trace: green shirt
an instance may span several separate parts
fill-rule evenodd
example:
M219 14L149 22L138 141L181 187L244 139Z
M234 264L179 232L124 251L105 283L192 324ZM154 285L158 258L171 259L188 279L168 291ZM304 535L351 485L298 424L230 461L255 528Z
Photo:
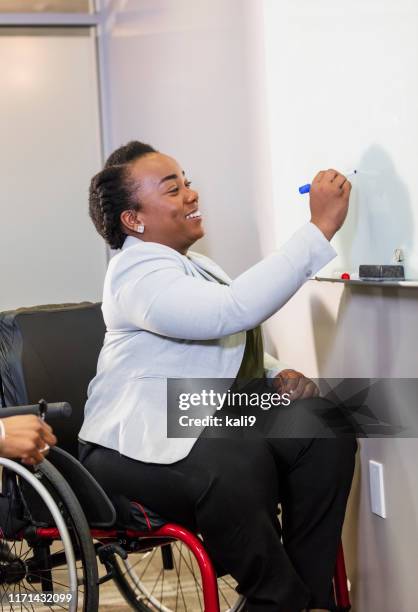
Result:
M234 385L238 388L242 388L245 384L254 379L260 379L264 378L264 353L262 335L260 326L257 327L246 332L246 343L244 353L240 367L236 377Z
M260 379L264 378L264 353L261 326L257 327L246 332L246 343L242 360L240 367L235 379L234 384L234 388L242 388L247 383L254 379ZM207 279L213 279L222 284L227 284L206 270L199 269L200 273Z

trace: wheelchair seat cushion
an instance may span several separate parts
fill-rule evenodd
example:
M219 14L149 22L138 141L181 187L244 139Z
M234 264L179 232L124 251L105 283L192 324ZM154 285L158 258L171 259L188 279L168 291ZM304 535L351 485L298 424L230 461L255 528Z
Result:
M117 496L112 496L111 500L115 507L117 519L116 520L116 528L146 531L150 531L159 527L169 522L154 512L145 507L138 501L131 500L121 495Z

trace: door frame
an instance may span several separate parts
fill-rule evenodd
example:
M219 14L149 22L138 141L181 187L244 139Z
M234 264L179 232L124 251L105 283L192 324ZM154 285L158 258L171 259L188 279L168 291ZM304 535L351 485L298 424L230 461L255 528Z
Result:
M99 89L98 93L100 126L100 147L102 165L112 150L111 133L110 90L107 67L107 49L105 36L106 26L105 13L103 9L103 0L93 0L94 9L92 13L60 13L50 12L26 13L0 12L0 27L30 27L55 28L59 27L72 28L90 28L95 39L97 80Z

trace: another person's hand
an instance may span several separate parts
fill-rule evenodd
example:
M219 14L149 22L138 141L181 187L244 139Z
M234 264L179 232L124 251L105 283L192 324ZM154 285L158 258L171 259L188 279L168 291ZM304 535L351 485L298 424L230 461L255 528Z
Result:
M11 458L20 458L22 462L28 465L33 465L41 462L44 458L50 446L55 445L57 441L50 426L35 415L24 415L20 416L15 416L2 419L2 423L4 428L5 438L0 440L0 456Z
M351 190L351 183L341 174L337 170L330 169L326 171L321 171L316 175L311 184L310 193L311 222L317 226L323 233L329 241L343 224L347 215L348 210L349 198Z
M273 380L273 386L282 396L284 393L289 394L291 401L299 399L305 399L313 397L318 397L320 392L316 384L311 380L299 372L291 369L284 369Z

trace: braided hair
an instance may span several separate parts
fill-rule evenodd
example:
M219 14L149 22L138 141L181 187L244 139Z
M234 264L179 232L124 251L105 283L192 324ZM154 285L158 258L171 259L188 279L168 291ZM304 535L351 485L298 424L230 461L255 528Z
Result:
M126 145L119 148L112 153L106 161L104 169L93 177L90 184L89 197L89 214L98 232L112 249L119 249L123 246L126 236L121 226L120 215L124 210L139 210L139 206L134 196L135 192L129 178L128 169L129 163L145 155L157 152L154 148L138 141L131 141Z

